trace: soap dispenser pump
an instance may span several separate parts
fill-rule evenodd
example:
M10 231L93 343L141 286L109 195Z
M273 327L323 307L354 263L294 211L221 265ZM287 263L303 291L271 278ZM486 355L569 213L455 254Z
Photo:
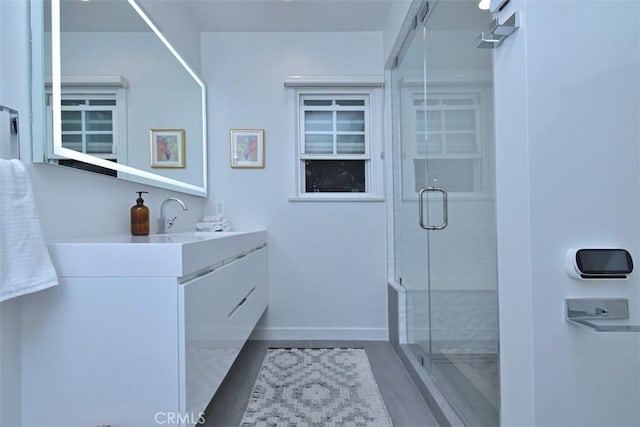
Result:
M142 193L149 193L145 191L137 191L139 196L136 201L136 205L131 208L131 235L148 235L150 230L149 223L149 208L144 205L144 201L142 197Z

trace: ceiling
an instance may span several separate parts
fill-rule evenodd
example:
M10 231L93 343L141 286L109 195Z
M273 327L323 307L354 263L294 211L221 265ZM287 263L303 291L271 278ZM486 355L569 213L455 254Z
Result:
M187 0L202 31L243 32L311 32L334 31L379 31L383 29L392 1L409 1L406 0L245 0Z
M136 0L143 8L147 2L161 2L170 9L177 8L189 11L197 31L206 32L305 32L380 31L385 28L392 3L397 2L411 3L411 0ZM126 0L62 0L61 14L62 26L67 31L149 31L147 27ZM429 30L454 30L463 29L484 30L490 21L490 13L477 8L477 0L430 0L436 18L429 17ZM49 9L49 0L45 0L45 10Z
M181 7L190 11L199 30L203 32L314 32L337 31L379 31L384 28L391 4L398 1L410 2L412 0L138 0L143 9L145 1L160 1L171 7ZM143 31L148 30L125 0L62 0L61 17L65 31ZM114 23L118 23L118 28L114 28Z

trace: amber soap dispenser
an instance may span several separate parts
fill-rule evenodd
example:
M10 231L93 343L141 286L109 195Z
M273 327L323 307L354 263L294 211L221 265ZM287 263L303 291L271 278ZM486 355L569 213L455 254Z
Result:
M136 201L136 205L131 208L131 235L148 235L150 227L149 226L149 208L144 205L144 201L142 197L142 193L149 193L145 191L137 191L139 196Z

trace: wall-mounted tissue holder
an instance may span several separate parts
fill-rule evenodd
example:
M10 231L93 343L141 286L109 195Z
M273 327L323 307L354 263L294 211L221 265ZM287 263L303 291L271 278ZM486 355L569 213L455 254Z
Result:
M628 300L619 298L615 299L597 299L586 298L582 299L565 299L565 319L567 322L592 329L598 332L640 332L640 326L632 325L605 325L593 323L592 320L604 321L628 319Z
M586 249L571 249L567 252L566 261L566 271L572 277L585 280L592 279L626 279L633 270L633 261L629 252L625 249L611 248L590 248Z

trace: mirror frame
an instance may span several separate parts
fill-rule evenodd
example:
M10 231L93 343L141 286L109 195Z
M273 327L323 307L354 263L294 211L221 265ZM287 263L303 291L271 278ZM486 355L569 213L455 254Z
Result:
M199 186L138 169L121 163L116 163L73 150L62 146L61 111L61 49L60 14L60 0L51 0L51 4L52 82L52 88L53 118L52 122L53 150L54 154L145 179L152 181L146 184L202 197L206 197L208 193L207 188L208 183L207 164L208 160L207 149L207 128L206 85L181 56L137 3L133 0L126 0L130 5L201 88L202 128L203 184ZM44 63L43 58L44 50L44 6L42 0L31 0L31 23L33 35L39 27L41 32L40 43L32 43L32 64L41 64L40 70L32 65L32 87L33 133L34 141L39 140L46 144L46 139L44 129L45 108L44 101ZM32 156L34 162L45 162L44 152L46 148L42 147L42 152L33 151Z

